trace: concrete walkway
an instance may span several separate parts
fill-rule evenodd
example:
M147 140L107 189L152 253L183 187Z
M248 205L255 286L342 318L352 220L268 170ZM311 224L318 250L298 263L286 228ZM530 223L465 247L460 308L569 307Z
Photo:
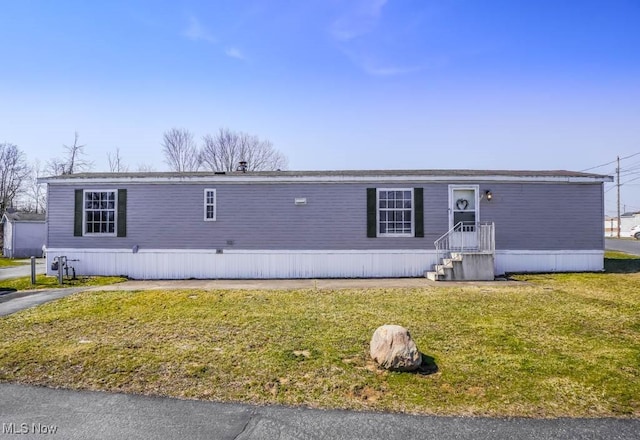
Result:
M217 290L232 290L236 289L257 290L327 289L403 288L421 288L430 287L434 288L466 285L493 286L503 286L513 284L524 284L518 281L498 281L478 282L474 281L464 282L436 282L430 281L425 278L375 278L371 279L307 279L255 280L136 280L92 288L90 290L98 291L115 290L129 291L138 290L165 290L188 289Z
M193 401L120 394L52 389L13 384L0 384L0 439L7 438L114 439L235 439L239 440L332 439L348 440L431 439L447 440L552 439L577 439L638 440L640 433L640 419L553 419L549 420L415 416L396 414L346 411L329 411L273 406L261 406Z
M61 298L86 289L86 288L77 287L73 288L68 288L45 290L20 291L12 293L0 295L0 316L4 316L57 299Z

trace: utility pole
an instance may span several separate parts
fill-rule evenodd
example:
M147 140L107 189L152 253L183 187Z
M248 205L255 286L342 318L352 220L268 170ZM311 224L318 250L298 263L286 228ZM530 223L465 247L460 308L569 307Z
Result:
M616 170L617 176L617 238L620 238L621 232L621 226L620 197L620 159L618 155L617 158L617 166Z

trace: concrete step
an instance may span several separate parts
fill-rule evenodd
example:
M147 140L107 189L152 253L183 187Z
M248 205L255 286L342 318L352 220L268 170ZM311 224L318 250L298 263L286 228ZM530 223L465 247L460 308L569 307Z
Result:
M425 272L424 276L433 281L469 281L494 280L494 255L485 253L473 252L464 253L452 252L450 258L443 258L440 264L435 264L432 271Z
M438 272L432 271L425 271L424 276L428 279L432 281L440 281L440 275L436 273Z
M452 264L448 265L440 264L436 264L433 266L433 270L425 272L425 277L433 281L442 281L449 280L453 279L454 268Z
M455 262L460 262L464 259L462 254L452 254L450 258L442 258L441 260L443 265L447 266L448 267L452 267Z

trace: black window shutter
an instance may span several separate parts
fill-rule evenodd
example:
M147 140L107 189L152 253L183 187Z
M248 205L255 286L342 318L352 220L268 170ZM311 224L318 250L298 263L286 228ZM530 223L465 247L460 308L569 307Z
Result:
M76 189L75 192L74 222L74 236L83 236L83 189Z
M127 198L127 189L118 189L118 201L117 224L117 237L126 237L127 228L126 223L127 214L126 216Z
M424 212L423 203L424 205L423 196L423 188L414 188L414 212L415 224L414 229L415 237L424 237Z
M367 237L374 238L377 236L377 223L376 219L377 201L376 188L367 188Z

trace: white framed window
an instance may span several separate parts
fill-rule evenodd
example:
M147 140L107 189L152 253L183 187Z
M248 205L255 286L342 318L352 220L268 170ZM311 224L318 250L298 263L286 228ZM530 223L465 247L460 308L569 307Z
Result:
M117 190L83 190L83 235L95 235L116 236L117 230Z
M204 189L204 221L215 221L217 212L216 205L216 189Z
M377 235L381 237L410 237L414 236L414 197L412 188L395 188L391 189L379 188L377 192Z

